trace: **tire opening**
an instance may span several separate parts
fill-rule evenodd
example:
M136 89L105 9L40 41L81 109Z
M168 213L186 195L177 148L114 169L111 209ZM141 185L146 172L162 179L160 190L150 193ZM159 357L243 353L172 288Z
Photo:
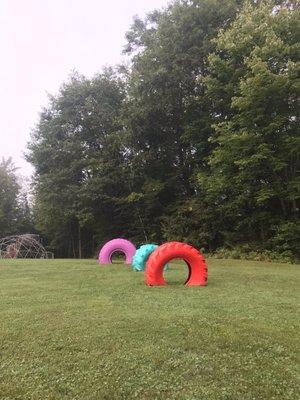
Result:
M125 254L123 251L117 250L110 255L110 259L112 264L124 263L126 259Z
M182 259L173 259L168 262L169 268L165 271L163 273L164 278L166 281L168 285L184 285L188 281L190 277L191 271L190 265L185 261Z

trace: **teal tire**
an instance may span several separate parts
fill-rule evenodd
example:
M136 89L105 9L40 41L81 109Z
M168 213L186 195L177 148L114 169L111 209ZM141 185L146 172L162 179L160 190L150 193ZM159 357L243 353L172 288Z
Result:
M146 267L146 263L149 257L153 251L157 248L158 248L158 245L154 244L146 244L141 246L136 250L136 252L134 256L133 255L132 264L133 270L138 271L144 271ZM164 270L168 269L168 265L164 266Z

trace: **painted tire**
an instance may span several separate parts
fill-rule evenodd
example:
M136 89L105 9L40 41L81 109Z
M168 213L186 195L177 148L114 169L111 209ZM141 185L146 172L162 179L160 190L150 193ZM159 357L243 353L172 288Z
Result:
M145 275L145 281L147 285L152 286L165 285L167 284L163 276L163 267L166 263L175 258L184 260L188 266L189 270L189 275L185 283L188 286L205 286L207 283L207 265L201 253L193 247L185 243L179 242L167 242L155 249L149 258L146 264Z
M141 246L137 249L132 261L132 266L135 271L144 271L146 267L146 262L151 254L155 249L159 247L158 245L154 244L146 244ZM164 270L168 269L168 265L164 265Z
M134 245L129 241L125 239L117 238L119 239L115 239L111 240L104 245L100 250L98 260L100 264L108 264L112 263L112 257L113 253L118 252L123 252L125 255L125 264L131 264L132 260L133 257L136 251L136 249Z

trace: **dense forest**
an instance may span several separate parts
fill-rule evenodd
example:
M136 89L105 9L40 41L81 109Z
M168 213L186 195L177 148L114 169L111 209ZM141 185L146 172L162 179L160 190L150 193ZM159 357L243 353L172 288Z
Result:
M43 110L28 145L27 158L35 167L33 187L34 199L30 213L26 202L22 201L12 167L3 163L0 167L1 191L6 190L9 197L9 213L1 199L0 208L1 235L18 230L25 231L29 226L41 233L57 257L93 257L102 243L114 237L126 237L137 244L173 240L188 242L207 252L225 254L277 254L289 260L299 259L300 249L299 200L300 187L299 168L300 142L298 124L299 102L299 1L176 0L163 10L155 10L142 19L136 17L126 36L125 52L129 61L126 65L112 66L90 79L75 72L55 96L50 97L48 106Z

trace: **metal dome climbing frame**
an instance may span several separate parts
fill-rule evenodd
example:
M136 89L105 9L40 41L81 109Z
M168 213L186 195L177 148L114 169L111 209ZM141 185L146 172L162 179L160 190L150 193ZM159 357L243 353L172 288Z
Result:
M20 258L34 258L38 259L43 258L53 258L53 253L47 252L41 242L39 235L31 234L24 234L22 235L18 235L5 237L0 239L0 258L13 258L11 259Z

